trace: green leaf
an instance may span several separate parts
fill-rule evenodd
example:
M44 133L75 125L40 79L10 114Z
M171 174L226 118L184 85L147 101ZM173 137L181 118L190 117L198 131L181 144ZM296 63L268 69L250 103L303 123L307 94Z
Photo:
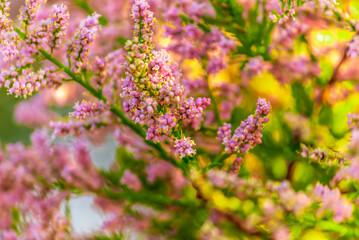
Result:
M179 16L185 24L193 24L194 22L194 20L183 14L179 14Z
M229 122L231 123L232 127L232 129L236 129L240 124L241 121L245 120L248 116L249 115L247 111L240 107L235 107L232 112L231 117Z
M246 164L245 160L244 162L240 168L239 172L238 173L238 177L242 179L248 179L250 177L250 173L246 165Z
M205 32L207 33L211 32L211 29L207 26L201 23L197 23L197 26Z
M95 235L94 238L96 240L122 240L124 239L124 235L121 233L116 233L114 234L110 235L112 236L100 235Z
M208 218L209 214L208 210L204 208L196 208L198 209L194 209L189 213L188 213L182 218L180 223L179 223L177 235L177 239L196 240L198 239L198 235L199 231L207 218Z
M322 86L326 86L328 83L333 74L333 68L330 62L326 60L320 60L319 63L321 71L320 75L319 76L316 80L318 84Z
M314 168L310 165L304 162L297 162L295 166L293 175L292 180L293 184L293 188L296 190L300 190L305 189L308 185L312 183L315 178L316 177Z
M4 144L12 142L17 142L19 141L25 144L30 144L30 136L32 129L17 124L14 118L14 109L16 104L20 103L23 99L12 96L6 94L6 90L2 89L0 91L0 107L1 111L0 120L0 144Z
M12 218L13 222L17 223L20 222L20 213L18 209L17 208L13 208L11 212L12 216Z
M323 125L330 127L333 125L333 113L332 109L328 104L324 104L321 109L319 115L319 122L322 126Z
M79 7L83 9L86 13L90 15L94 13L94 11L86 0L74 0L74 3ZM99 24L103 26L107 26L108 25L108 21L105 16L100 16L99 20Z
M123 37L119 37L115 40L118 42L122 45L125 45L128 40L129 39L127 39Z
M314 102L310 99L309 95L302 84L300 82L296 82L291 86L292 90L292 95L295 101L295 107L298 112L305 115L309 117L312 113L313 112Z
M100 16L99 19L99 24L102 26L107 26L109 22L108 21L104 16Z
M288 171L287 167L287 163L285 159L283 157L279 157L271 160L271 173L274 179L277 180L283 180L287 175L287 171Z
M12 229L16 231L19 234L20 233L19 228L19 224L21 227L21 218L20 213L18 209L14 207L11 211L12 219Z

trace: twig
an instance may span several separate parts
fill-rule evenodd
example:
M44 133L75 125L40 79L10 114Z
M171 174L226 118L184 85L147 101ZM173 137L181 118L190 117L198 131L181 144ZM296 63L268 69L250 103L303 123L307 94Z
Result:
M337 82L338 78L337 79L339 72L340 68L345 61L346 61L348 57L347 54L349 49L350 48L346 47L343 55L341 59L337 65L333 72L333 74L325 88L321 91L321 93L319 97L319 103L323 103L324 101L324 97L326 92Z

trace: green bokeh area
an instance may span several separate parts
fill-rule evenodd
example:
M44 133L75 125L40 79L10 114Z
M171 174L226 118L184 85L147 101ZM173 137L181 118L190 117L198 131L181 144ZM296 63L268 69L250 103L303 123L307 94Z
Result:
M14 98L13 96L7 95L6 90L2 89L0 91L0 108L1 112L0 117L0 140L2 147L8 143L21 142L25 144L29 144L30 140L30 136L32 129L17 124L14 118L14 113L15 105L24 99L18 98Z

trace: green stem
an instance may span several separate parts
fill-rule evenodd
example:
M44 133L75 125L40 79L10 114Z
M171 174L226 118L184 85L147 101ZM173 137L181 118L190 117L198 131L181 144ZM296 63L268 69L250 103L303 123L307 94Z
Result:
M221 165L224 161L226 159L232 155L230 154L225 154L221 155L212 163L207 166L203 169L203 173L205 173L209 170L217 166Z
M27 37L25 33L24 33L19 29L15 27L14 28L15 32L19 34L19 36L23 39L27 39Z
M213 106L214 111L216 120L218 124L218 126L222 126L222 121L220 117L218 106L215 98L214 95L213 95L211 90L209 90L209 96L211 100L211 102Z
M205 76L205 80L207 81L208 85L208 93L211 100L211 104L213 107L215 116L218 126L222 126L223 125L222 122L219 111L217 103L214 95L213 94L211 89L210 88L209 83L209 79L207 73Z
M163 205L173 205L183 207L195 207L198 205L198 201L190 201L178 200L169 198L162 195L156 194L152 192L143 192L145 191L137 192L125 190L120 192L114 192L111 190L107 188L103 190L103 195L112 199L116 200L120 199L127 200L133 202L137 202L146 204L157 205L161 207L163 207Z
M323 231L325 231L337 233L341 235L347 237L351 239L358 239L359 235L359 229L357 228L353 228L352 226L348 226L341 224L335 222L322 220L322 221L317 222L316 227Z
M165 159L174 165L182 170L185 176L189 176L189 173L187 167L181 162L179 162L168 154L168 153L161 145L161 144L153 142L152 140L146 140L146 134L140 126L134 123L128 118L125 115L122 111L112 104L110 107L110 111L116 115L121 119L123 123L129 127L136 133L143 138L144 142L148 145L152 147L157 150L161 158Z

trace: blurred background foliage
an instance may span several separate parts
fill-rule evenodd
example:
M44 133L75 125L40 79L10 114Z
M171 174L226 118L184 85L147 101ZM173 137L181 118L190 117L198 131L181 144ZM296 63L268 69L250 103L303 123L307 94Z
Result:
M333 47L329 53L321 55L317 60L321 69L321 75L312 81L302 82L296 81L291 84L281 85L268 71L252 79L247 89L243 89L243 101L234 109L229 122L235 128L254 111L256 99L261 96L269 99L273 107L270 121L266 126L263 132L262 143L245 156L245 162L239 173L244 177L250 174L265 179L282 180L286 179L290 180L296 190L306 189L311 183L318 180L322 183L328 183L337 169L329 167L324 167L314 163L310 163L298 154L301 148L299 138L285 120L286 112L295 113L305 116L309 122L308 126L311 136L304 143L309 146L330 148L339 152L347 145L350 137L347 122L347 113L354 112L359 112L359 93L355 92L340 101L331 103L317 104L314 98L314 90L316 86L326 87L334 73L335 68L343 53ZM24 99L16 99L7 95L5 91L0 90L0 140L2 145L18 141L28 144L32 129L20 125L15 122L13 114L15 105ZM312 49L331 46L350 41L354 35L348 30L334 28L312 30L308 40ZM157 223L158 229L170 227L165 224L178 224L183 231L179 231L178 239L190 239L195 234L188 230L197 231L196 226L202 226L202 222L208 217L207 209L197 209L196 211L183 213L179 222L166 223L166 222ZM133 157L120 147L117 152L117 158L121 166L125 166L113 181L114 185L120 179L125 169L129 169L134 172L142 172L144 167L140 161L133 161ZM263 48L252 48L252 45L266 46L268 40L264 38L256 43L248 40L243 40L247 45L237 49L239 53L251 56L261 55L265 59L271 58ZM233 64L210 80L212 84L219 81L235 82L239 80L240 64ZM340 3L342 8L349 9L352 19L359 19L359 0L341 0ZM182 63L183 67L191 72L190 77L195 78L202 75L201 67L197 61L187 60ZM329 239L326 234L313 230L307 230L300 239ZM301 39L297 39L293 54L309 53L307 44ZM337 83L335 87L353 90L357 83L350 80ZM166 185L159 182L150 186L145 186L149 191L153 189L157 192L166 191L158 187ZM251 24L248 28L254 35L264 30ZM217 202L214 194L214 201L220 205L229 204L218 195ZM272 24L267 22L265 27L269 32ZM234 29L231 33L239 35ZM219 20L227 16L218 16ZM249 203L248 208L253 207ZM343 63L343 68L347 67ZM227 161L229 166L231 161ZM143 185L147 181L142 181Z
M1 88L0 95L0 108L1 112L0 117L0 140L2 145L5 145L7 143L20 141L26 144L30 143L29 138L32 131L30 128L22 126L16 123L14 116L14 106L23 99L17 99L12 96L8 96L5 90Z

